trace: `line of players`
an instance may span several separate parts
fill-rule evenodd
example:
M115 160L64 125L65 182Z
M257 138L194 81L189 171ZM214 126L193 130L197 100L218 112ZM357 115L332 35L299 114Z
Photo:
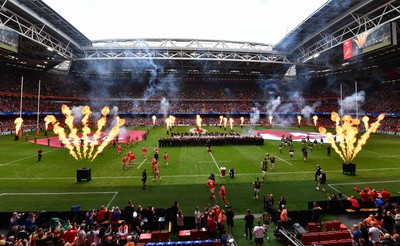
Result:
M318 146L318 141L319 140L315 139L311 142L310 138L308 134L307 137L301 140L302 146L301 152L302 152L304 162L305 161L307 161L308 155L308 151L313 152L313 149ZM294 156L293 140L291 135L287 136L286 138L283 134L280 142L278 146L279 153L282 154L283 148L285 148L289 147L289 157L292 159ZM323 138L321 138L319 147L321 148L323 145ZM330 147L328 147L328 156L330 156Z
M157 177L160 181L161 179L158 162L159 156L159 148L157 145L154 149L154 155L152 159L152 167L154 176L153 181L155 181ZM122 157L122 168L123 170L127 169L128 171L129 167L134 167L134 164L136 157L135 155L130 149L127 154ZM164 152L163 157L165 166L168 166L169 154L166 152ZM147 149L144 145L141 150L143 159L147 159ZM119 143L116 147L117 149L117 153L118 157L120 157L122 152L122 147ZM125 145L128 146L130 145Z
M269 163L271 164L271 171L274 171L275 167L275 158L274 154L271 154L271 156L268 152L265 157L261 163L262 176L262 180L265 181L265 177L267 172Z

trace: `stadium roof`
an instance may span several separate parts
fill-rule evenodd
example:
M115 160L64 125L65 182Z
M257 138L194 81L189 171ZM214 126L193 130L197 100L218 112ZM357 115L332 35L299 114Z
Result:
M0 49L1 62L10 65L46 71L65 61L72 62L71 72L81 76L102 76L96 66L109 69L107 76L123 77L135 70L133 67L145 63L151 63L165 71L177 71L194 77L203 75L218 78L244 77L263 79L281 79L292 65L314 67L321 70L334 67L341 67L343 60L342 44L346 39L356 36L364 31L389 22L397 22L400 18L400 0L330 0L301 23L274 46L266 44L217 40L199 40L179 39L109 40L91 41L78 30L41 0L0 0L0 24L15 30L19 35L18 54ZM394 45L359 57L370 62L364 66L371 66L371 62L385 62L394 61L400 57L398 46ZM350 58L350 63L359 61ZM71 67L65 65L66 72ZM397 34L399 29L397 24Z

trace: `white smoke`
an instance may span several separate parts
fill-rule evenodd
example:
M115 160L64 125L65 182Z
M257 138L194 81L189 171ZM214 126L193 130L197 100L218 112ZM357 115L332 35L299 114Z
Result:
M80 105L82 106L73 106L71 110L71 113L74 117L74 124L78 124L81 120L83 117L82 110L84 106Z
M318 101L316 102L311 106L307 105L301 110L301 114L306 118L309 119L312 113L314 113L317 107L318 108L320 105L321 107L321 103L322 102Z
M164 96L161 101L160 110L164 117L167 117L169 108L170 104L169 106L169 102Z
M268 113L268 115L272 116L274 112L275 112L277 108L281 103L281 98L279 95L277 98L272 100L268 102L267 103L265 107Z
M252 110L252 112L250 114L250 121L251 125L254 125L259 121L260 117L260 111L257 107L253 107Z
M365 92L363 91L359 91L361 92L355 93L352 95L344 98L342 104L340 99L339 98L338 102L340 106L340 112L343 112L343 114L354 112L356 112L356 105L360 108L363 104L365 101Z

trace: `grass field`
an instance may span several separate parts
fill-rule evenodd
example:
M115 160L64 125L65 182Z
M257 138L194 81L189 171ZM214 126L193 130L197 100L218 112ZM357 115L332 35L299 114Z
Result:
M134 168L123 171L121 158L117 156L115 149L110 146L92 162L84 160L76 161L69 155L67 150L45 146L40 146L25 141L24 137L18 141L14 141L14 135L0 136L0 174L0 211L37 211L41 210L54 211L70 211L72 205L80 205L82 210L98 208L102 205L124 207L128 200L132 200L136 206L140 204L144 206L170 207L174 201L179 201L183 214L191 216L196 205L203 207L208 203L212 203L206 183L208 176L212 173L218 174L220 166L234 167L237 172L235 179L217 177L216 184L224 183L227 189L227 198L237 214L244 214L248 207L255 213L261 213L263 209L263 199L253 200L252 183L256 177L261 177L260 163L267 152L276 156L275 172L268 170L267 177L261 189L261 194L273 193L277 203L281 195L285 195L288 210L300 210L307 209L307 201L327 200L326 192L315 190L314 171L318 162L327 174L328 193L342 193L347 196L356 194L353 190L354 185L361 188L365 186L378 189L386 188L394 195L400 195L400 166L399 137L376 134L372 136L354 161L357 165L356 175L342 175L342 161L334 151L331 157L326 156L326 145L321 148L317 148L310 154L307 163L302 160L300 143L295 143L295 155L293 159L289 158L288 149L284 150L281 155L278 151L278 141L266 140L264 146L214 146L212 154L208 153L205 147L182 147L160 148L160 173L163 179L152 182L151 167L151 158L142 159L140 148L146 146L151 156L159 138L166 135L165 127L158 127L150 130L148 138L131 148L137 157ZM82 167L90 167L92 172L92 180L88 182L76 182L76 170ZM140 176L143 168L147 168L149 175L147 189L142 191ZM163 166L162 155L166 150L170 157L168 168ZM42 162L37 162L37 151L41 147L44 152ZM175 132L183 132L193 127L175 127ZM219 131L219 128L203 127L209 131ZM311 127L300 129L312 131ZM146 128L138 127L133 129L143 130ZM234 131L242 131L238 126ZM241 234L242 228L237 228ZM220 197L217 201L222 204Z

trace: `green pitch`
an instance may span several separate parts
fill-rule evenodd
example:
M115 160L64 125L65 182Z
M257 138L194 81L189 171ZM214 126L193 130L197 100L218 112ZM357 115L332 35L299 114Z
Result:
M327 194L315 189L314 173L316 164L320 164L327 174L328 193L342 193L347 196L356 194L353 190L354 185L362 188L366 186L378 189L386 188L395 196L399 195L400 189L399 177L400 171L399 137L376 134L372 136L354 161L357 165L356 175L342 175L342 161L333 150L331 157L327 157L326 146L314 148L306 163L302 160L300 143L295 143L295 154L293 159L289 158L288 149L284 149L281 155L278 150L278 141L266 140L264 146L213 146L212 154L208 153L206 147L186 147L160 148L160 168L161 180L152 181L151 160L158 139L167 135L165 127L150 128L148 139L126 150L122 153L132 150L136 156L135 166L123 171L121 157L117 157L116 151L111 145L92 162L74 160L65 149L37 145L25 141L24 137L18 141L14 141L14 135L0 136L0 194L1 200L0 211L37 211L41 210L54 211L61 210L70 211L72 205L80 205L82 210L98 208L102 205L124 207L129 199L136 205L163 207L170 207L174 201L179 201L183 213L191 216L196 205L202 208L208 203L212 204L206 182L210 173L219 174L219 167L224 166L228 169L233 166L237 172L235 179L230 179L228 174L224 179L217 175L216 184L224 183L227 190L227 198L237 214L244 214L247 208L252 209L253 213L261 213L263 209L263 195L273 193L277 204L281 195L286 196L288 210L307 210L307 201L326 200ZM276 156L275 172L269 171L260 191L262 195L259 200L253 200L252 183L257 177L261 177L260 163L267 152ZM83 167L90 167L92 172L92 181L76 182L76 170ZM147 190L142 190L140 174L145 167L148 171ZM162 155L166 150L169 154L169 166L164 167ZM141 146L146 146L148 150L148 158L144 160L141 154ZM37 152L40 147L44 151L42 161L37 162ZM175 127L175 132L183 132L193 127ZM203 127L209 131L220 131L217 127ZM237 127L233 131L244 131L248 130ZM218 203L223 204L221 199L217 196ZM139 126L138 130L146 129ZM304 128L300 130L312 130Z

